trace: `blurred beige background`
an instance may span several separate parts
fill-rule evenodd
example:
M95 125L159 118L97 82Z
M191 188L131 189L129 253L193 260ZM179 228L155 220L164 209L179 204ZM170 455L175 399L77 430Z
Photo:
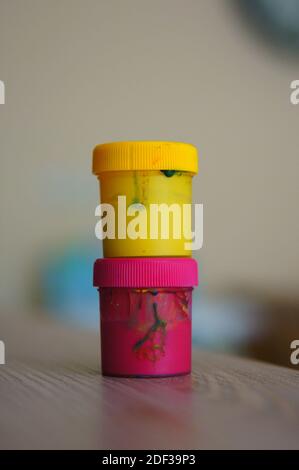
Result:
M299 194L298 173L299 107L290 105L290 81L299 78L299 61L267 47L241 20L232 2L223 0L0 0L0 78L6 84L6 104L0 107L1 195L1 305L16 308L30 304L29 291L30 277L43 254L56 245L82 236L93 241L95 221L94 212L98 194L97 181L91 174L91 153L93 146L104 141L144 139L179 140L195 143L200 153L200 173L194 181L194 202L204 202L204 249L194 254L200 260L202 285L213 292L221 288L244 287L291 297L297 297L299 285L299 227L298 206Z

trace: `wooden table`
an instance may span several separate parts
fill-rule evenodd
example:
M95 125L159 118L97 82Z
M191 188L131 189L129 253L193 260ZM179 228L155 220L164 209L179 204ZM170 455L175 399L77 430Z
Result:
M12 319L0 317L0 339L5 340L7 364L0 367L0 449L220 449L299 448L299 372L283 368L233 357L194 350L193 372L192 376L164 379L121 379L101 377L98 366L98 339L95 333L68 329L45 319L40 320L28 318L25 322L16 317Z

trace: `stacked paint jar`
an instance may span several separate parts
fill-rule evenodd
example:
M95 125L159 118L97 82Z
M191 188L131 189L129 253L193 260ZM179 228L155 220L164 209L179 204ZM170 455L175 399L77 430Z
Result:
M99 178L101 206L105 214L111 216L105 222L111 224L103 241L104 258L96 261L94 267L94 285L98 288L100 296L102 371L104 375L117 376L148 377L180 375L189 373L191 369L191 327L192 289L198 284L197 263L191 257L190 241L192 236L191 226L192 178L197 172L197 151L193 145L182 143L142 141L138 142L123 142L98 145L93 151L93 173Z

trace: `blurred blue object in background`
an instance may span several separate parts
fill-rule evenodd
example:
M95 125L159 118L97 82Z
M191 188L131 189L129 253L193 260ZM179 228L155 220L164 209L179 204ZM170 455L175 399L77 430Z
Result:
M100 256L98 240L93 243L83 242L74 242L57 249L44 260L40 278L41 286L41 299L43 308L52 315L52 314L61 320L69 322L75 325L90 328L98 328L99 320L98 293L93 286L93 265L96 258Z
M244 16L246 16L246 19L251 19L260 31L270 39L272 43L282 45L299 52L299 0L238 0L237 5L243 9Z

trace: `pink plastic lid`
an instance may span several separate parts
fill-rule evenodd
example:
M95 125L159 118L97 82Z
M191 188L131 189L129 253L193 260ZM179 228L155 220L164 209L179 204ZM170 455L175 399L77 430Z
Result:
M198 272L197 263L194 259L188 258L162 258L105 258L96 260L94 267L94 279L93 284L97 287L132 287L136 288L159 287L190 287L198 285Z

